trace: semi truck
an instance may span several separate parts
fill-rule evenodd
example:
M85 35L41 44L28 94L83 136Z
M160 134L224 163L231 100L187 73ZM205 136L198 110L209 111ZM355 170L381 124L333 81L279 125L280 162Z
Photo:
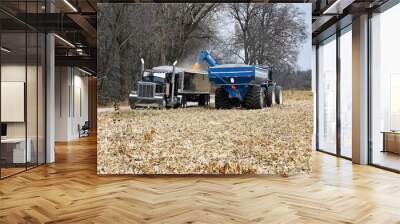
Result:
M129 104L132 109L139 107L147 107L170 108L186 107L188 102L197 102L199 106L205 106L209 104L210 96L210 91L211 85L208 79L207 72L200 71L176 67L177 62L175 61L172 65L158 66L151 69L144 69L144 61L142 58L142 67L141 72L142 76L141 81L138 82L136 90L131 91L129 95Z
M209 65L208 74L209 81L215 86L215 107L218 109L228 109L239 106L249 109L259 109L272 106L274 104L283 104L283 96L282 87L278 86L272 79L272 71L268 66L240 64L219 64L211 55L208 51L202 50L198 55L196 65L193 67L199 67L202 62L206 61Z

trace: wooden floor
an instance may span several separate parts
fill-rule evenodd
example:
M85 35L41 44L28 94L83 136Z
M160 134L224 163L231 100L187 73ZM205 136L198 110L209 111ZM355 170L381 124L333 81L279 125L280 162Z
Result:
M376 150L375 149L373 156L373 160L374 164L380 165L386 167L397 170L400 170L400 155L398 154L393 153L389 152L383 152Z
M22 168L1 168L1 176L2 178L10 176L15 174L18 173L25 171L27 169L24 167Z
M353 165L348 161L320 153L314 153L314 171L311 175L286 178L273 176L248 176L212 177L208 176L162 177L142 177L124 176L100 177L96 175L96 139L92 137L81 141L57 145L56 164L40 167L0 181L0 223L184 223L386 223L400 223L400 175L372 167Z

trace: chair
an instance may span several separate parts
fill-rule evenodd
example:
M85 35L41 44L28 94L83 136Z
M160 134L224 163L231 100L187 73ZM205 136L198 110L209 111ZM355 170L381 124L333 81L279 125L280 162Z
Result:
M81 125L78 125L79 132L79 138L83 137L87 137L89 134L90 125L89 121L85 121L85 122L82 127L79 127Z

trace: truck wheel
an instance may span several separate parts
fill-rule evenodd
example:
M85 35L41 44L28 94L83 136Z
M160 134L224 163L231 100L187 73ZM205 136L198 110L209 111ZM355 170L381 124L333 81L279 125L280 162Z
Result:
M276 86L275 91L275 98L276 104L283 104L283 90L281 86Z
M206 104L206 95L200 95L198 101L198 105L201 106L205 106Z
M244 107L250 109L260 109L264 107L265 107L265 93L264 89L260 86L250 86L246 96L245 95L244 103Z
M130 103L130 108L132 109L136 109L136 104L133 102Z
M182 103L181 104L182 108L186 108L187 106L187 96L183 95L185 96L182 96Z
M216 109L228 109L232 108L228 94L225 90L221 88L217 88L215 92L215 105Z
M275 95L274 86L268 86L267 89L266 104L267 107L271 107L274 103L276 99Z

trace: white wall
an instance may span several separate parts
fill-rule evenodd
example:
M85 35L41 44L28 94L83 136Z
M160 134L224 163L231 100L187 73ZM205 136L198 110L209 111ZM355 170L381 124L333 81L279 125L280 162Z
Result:
M68 141L69 126L68 122L69 114L69 94L68 96L70 81L69 68L65 67L56 67L55 70L55 128L55 141Z
M20 81L25 82L26 68L25 64L21 65L15 64L7 64L1 66L1 75L2 81Z
M1 68L1 81L12 81L25 82L26 69L25 64L23 65L13 64L10 64L6 65L2 65ZM10 122L12 123L7 123L7 137L25 137L25 122ZM7 108L0 108L3 110L7 110Z
M71 132L72 138L79 138L78 125L82 126L85 122L86 121L88 121L88 77L86 76L82 76L82 73L75 69L74 72L73 93L72 91L73 96L70 97L75 101L70 103L73 105L72 111L71 128L72 126Z
M85 121L88 121L88 78L81 72L78 69L70 67L56 67L56 76L55 107L55 124L56 128L55 137L55 141L67 141L79 138L78 125L83 125Z
M34 73L36 78L36 66L27 66L19 64L3 64L1 67L1 82L22 82L27 83L25 79L26 77L26 72L28 72L27 102L27 110L27 114L28 130L36 130L37 122L37 117L36 110L37 104L36 85L37 80L34 79L30 76ZM9 137L25 137L25 130L26 122L8 122L7 132ZM2 108L2 110L6 110L9 108ZM28 136L29 137L30 132L28 132ZM24 110L24 108L21 109Z
M44 102L45 98L44 93L45 93L44 86L44 75L42 72L42 67L22 64L12 63L14 64L2 64L1 69L1 82L24 82L26 86L26 99L22 102L23 106L19 108L3 107L1 109L3 113L18 113L11 110L20 110L19 113L26 114L26 121L24 117L21 122L7 122L7 137L12 138L24 138L25 136L29 139L32 157L32 161L35 162L37 158L39 163L44 163L45 157L45 138L44 140L45 132L45 123L44 108L45 104ZM20 94L24 94L25 89L21 90ZM7 95L2 95L2 98L7 97ZM26 108L25 105L25 101L26 100Z
M25 110L25 82L9 82L1 81L1 109L2 107L1 114L1 122L24 122L25 120L24 114ZM36 105L33 106L36 108Z

